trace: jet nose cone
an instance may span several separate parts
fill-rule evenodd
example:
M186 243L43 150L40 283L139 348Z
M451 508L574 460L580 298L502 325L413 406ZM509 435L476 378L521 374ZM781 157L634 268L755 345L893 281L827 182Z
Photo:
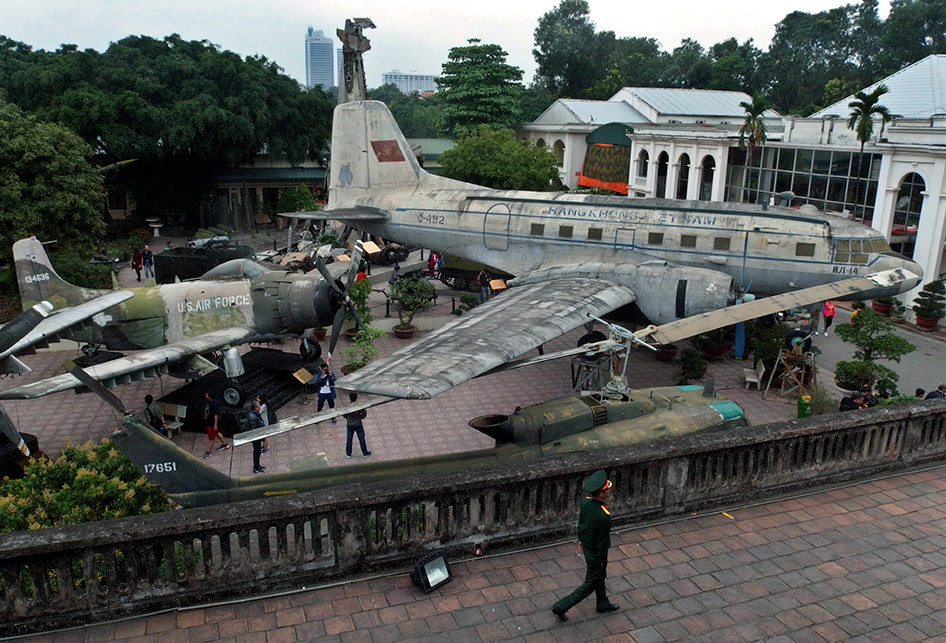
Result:
M897 271L889 277L889 281L878 281L878 294L873 291L864 294L864 297L891 296L907 292L920 285L923 279L924 272L919 264L902 255L893 252L884 254L876 264L876 272L889 271Z

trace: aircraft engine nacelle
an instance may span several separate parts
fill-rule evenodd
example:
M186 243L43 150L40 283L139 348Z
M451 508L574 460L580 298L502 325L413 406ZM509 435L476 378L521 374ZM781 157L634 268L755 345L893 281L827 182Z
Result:
M657 265L638 265L625 275L622 282L634 290L637 298L636 302L641 311L655 324L661 324L732 305L736 295L732 277L722 272L692 267Z
M470 426L496 440L497 444L510 443L520 446L532 446L550 443L562 438L588 430L600 425L643 416L653 412L657 407L650 399L603 402L599 395L588 395L576 398L563 398L520 409L510 416L497 414L481 416L469 421Z
M342 305L341 296L325 280L316 277L316 272L306 275L288 274L271 280L261 288L266 294L262 297L256 296L254 306L258 321L257 325L262 334L299 333L317 326L331 327L335 313Z

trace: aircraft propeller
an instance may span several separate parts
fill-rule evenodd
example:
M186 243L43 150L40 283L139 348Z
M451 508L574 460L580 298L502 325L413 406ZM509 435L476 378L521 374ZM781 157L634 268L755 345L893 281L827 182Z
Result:
M336 311L333 321L327 358L326 362L330 362L338 340L344 320L346 310L350 312L358 328L366 330L358 315L355 306L348 293L358 274L363 254L363 247L362 240L357 240L352 252L350 265L348 269L346 281L343 287L339 286L338 281L333 277L320 257L316 258L316 266L323 278L327 281L340 297L343 305Z

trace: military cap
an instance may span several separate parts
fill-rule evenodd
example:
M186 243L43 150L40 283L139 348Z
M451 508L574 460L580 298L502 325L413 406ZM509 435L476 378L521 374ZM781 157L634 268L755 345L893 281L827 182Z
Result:
M598 470L589 476L584 482L583 489L589 493L595 493L611 487L611 483L608 479L605 470Z

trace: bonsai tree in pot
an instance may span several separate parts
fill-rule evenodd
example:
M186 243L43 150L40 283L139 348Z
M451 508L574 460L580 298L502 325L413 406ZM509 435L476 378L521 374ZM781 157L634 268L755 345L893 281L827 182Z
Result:
M882 315L889 315L893 304L895 300L890 296L884 296L873 299L871 303L873 310Z
M435 290L428 280L416 277L401 277L394 282L391 287L391 299L396 302L399 323L394 327L395 333L401 336L409 336L416 329L413 325L413 319L416 314L429 308L435 295Z
M915 346L895 333L893 324L870 309L859 312L856 324L842 324L837 327L837 335L845 342L852 344L856 347L851 361L838 361L835 371L835 381L840 389L855 390L866 384L870 385L883 395L895 395L898 376L893 370L881 364L876 363L876 360L889 360L899 363L902 356L915 350Z
M681 366L681 383L685 383L690 379L701 378L707 369L708 363L697 349L688 346L681 351L678 360Z
M912 308L916 316L916 325L919 330L934 330L940 319L946 316L946 288L942 281L937 280L929 282L922 287L921 291L914 300Z
M372 288L370 281L367 279L362 279L352 284L348 291L348 295L354 305L356 311L363 325L367 326L373 319L369 304ZM357 332L357 328L353 328L345 333L353 339ZM346 307L345 319L353 323L354 319Z
M366 325L364 329L360 329L356 332L351 345L345 348L346 362L342 368L343 372L347 373L361 368L378 355L379 349L374 345L374 341L384 335L384 331L374 326Z

